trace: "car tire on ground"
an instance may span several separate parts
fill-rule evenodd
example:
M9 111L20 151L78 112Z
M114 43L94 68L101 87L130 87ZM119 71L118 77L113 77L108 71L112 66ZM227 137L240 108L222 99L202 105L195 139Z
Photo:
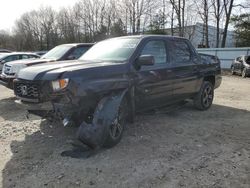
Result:
M200 110L206 110L210 108L212 104L214 96L214 87L212 83L208 81L203 81L202 85L199 92L195 97L193 102L194 102L195 109L196 108Z
M247 75L246 74L246 68L245 67L242 71L242 74L241 74L244 79Z
M231 70L231 74L234 75L235 75L234 68L232 65Z
M104 143L104 147L106 148L110 148L114 146L119 143L122 137L122 136L124 129L127 117L128 117L128 104L127 99L128 98L124 97L121 102L121 103L119 107L118 115L116 119L109 127L108 135L107 138Z

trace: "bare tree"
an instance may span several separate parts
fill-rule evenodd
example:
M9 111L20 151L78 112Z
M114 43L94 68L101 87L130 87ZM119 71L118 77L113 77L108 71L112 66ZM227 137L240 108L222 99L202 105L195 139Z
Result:
M221 47L224 48L226 44L226 40L227 36L228 27L231 15L233 7L234 0L223 0L223 4L225 12L225 22L223 34L222 40Z
M132 34L137 34L141 32L141 26L146 24L145 21L149 21L151 19L148 19L152 13L152 10L156 8L158 3L157 1L147 0L122 0L122 4L125 5L127 11L128 11L130 23L131 31ZM141 24L142 23L144 24Z
M0 48L12 49L13 47L11 43L10 44L11 38L11 37L10 33L4 30L0 30Z
M219 46L220 40L220 22L223 14L224 8L222 0L212 0L213 12L214 18L215 16L216 28L216 48L220 47Z
M203 0L199 1L199 3L196 3L196 8L197 6L198 13L203 22L203 34L202 45L204 45L204 47L208 48L209 46L209 33L208 28L209 14L209 10L211 6L209 0Z
M185 12L186 0L169 0L169 2L170 2L177 17L178 24L179 36L184 36L184 30L185 16Z

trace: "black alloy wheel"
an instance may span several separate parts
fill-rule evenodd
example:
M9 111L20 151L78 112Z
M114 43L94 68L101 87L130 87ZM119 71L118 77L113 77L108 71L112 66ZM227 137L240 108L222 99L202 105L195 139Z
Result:
M125 96L121 103L119 107L119 110L116 118L110 126L109 129L109 133L106 141L105 142L104 147L105 147L109 148L114 146L119 143L122 137L122 136L124 129L127 117L128 117L128 104Z
M212 83L208 81L204 81L202 84L200 91L196 95L194 99L194 105L197 109L202 110L206 110L210 108L213 102L214 94L214 87Z

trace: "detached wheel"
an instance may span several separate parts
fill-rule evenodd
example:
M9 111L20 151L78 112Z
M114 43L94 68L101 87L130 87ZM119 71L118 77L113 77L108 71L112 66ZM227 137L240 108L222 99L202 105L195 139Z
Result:
M209 109L212 104L214 96L214 88L211 82L205 81L202 84L201 88L199 92L194 99L194 104L195 108L199 109L200 110L205 110Z
M231 70L231 74L234 75L235 75L234 68L232 65Z
M245 78L247 76L246 73L246 69L245 67L242 71L242 78Z
M110 126L108 131L108 135L106 140L103 147L110 148L114 146L119 143L122 137L122 136L124 129L127 117L128 117L128 105L126 97L125 96L121 103L119 109L117 117L114 121Z

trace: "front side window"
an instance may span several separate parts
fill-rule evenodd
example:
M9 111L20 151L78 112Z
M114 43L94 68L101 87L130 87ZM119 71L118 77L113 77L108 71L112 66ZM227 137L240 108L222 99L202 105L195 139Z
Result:
M6 62L14 61L19 59L19 55L12 55L7 57L3 60Z
M29 58L38 58L40 56L30 55L29 54Z
M163 64L167 62L167 58L166 51L165 43L164 41L156 40L154 41L149 41L144 47L141 53L141 55L150 55L154 56L155 62L155 64Z
M176 63L186 63L190 62L191 58L191 53L190 49L188 45L185 41L174 41L172 42L171 43L171 50L172 58L175 64Z
M245 56L245 62L250 65L250 56Z
M137 44L138 44L140 39L136 38L112 38L114 39L109 39L98 43L88 50L84 55L79 58L81 60L100 61L117 61L119 62L124 61L130 58L136 48Z

